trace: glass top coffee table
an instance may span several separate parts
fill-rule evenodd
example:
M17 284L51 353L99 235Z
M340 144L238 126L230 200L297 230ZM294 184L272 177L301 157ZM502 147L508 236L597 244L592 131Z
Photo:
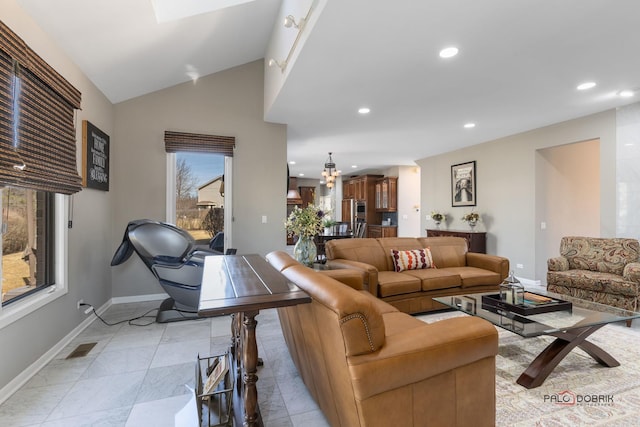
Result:
M640 317L640 313L630 311L536 289L527 291L559 300L571 302L571 309L531 315L516 314L504 308L483 303L483 296L494 295L498 292L458 295L434 298L435 301L468 314L482 318L497 326L526 338L544 335L553 336L557 338L539 354L519 377L517 383L527 388L539 387L555 368L575 347L579 347L600 364L607 367L615 367L620 365L616 359L600 347L586 340L590 335L602 327L610 323L626 321Z

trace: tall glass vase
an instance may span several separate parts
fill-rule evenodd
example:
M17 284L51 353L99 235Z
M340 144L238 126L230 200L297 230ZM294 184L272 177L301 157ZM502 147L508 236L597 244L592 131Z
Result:
M314 241L312 237L306 237L300 236L294 246L293 251L294 258L300 263L309 267L312 267L316 259L317 253L317 249Z

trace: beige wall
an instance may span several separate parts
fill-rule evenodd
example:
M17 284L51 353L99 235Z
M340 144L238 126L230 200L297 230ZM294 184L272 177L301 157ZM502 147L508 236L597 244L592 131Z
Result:
M112 156L112 171L114 191L114 212L112 222L115 232L110 241L112 250L116 249L128 221L144 218L165 220L166 200L166 156L163 137L166 130L223 135L237 137L233 163L233 240L231 247L237 248L239 254L250 253L265 254L276 249L284 249L286 241L283 222L286 212L286 126L263 122L263 61L261 60L198 79L196 83L185 83L115 105L116 139L118 143ZM126 263L113 269L113 297L156 294L163 291L136 256ZM261 217L267 216L267 224L262 224Z
M8 384L88 317L75 307L79 298L99 308L111 298L110 261L113 254L110 247L102 242L110 241L112 234L111 224L113 184L109 192L86 189L73 196L73 227L68 230L69 257L68 272L68 293L60 298L0 330L0 358L3 362L0 372L0 388L10 389L15 383ZM114 118L112 105L53 42L23 11L15 0L3 0L0 10L0 19L7 25L55 69L82 93L81 110L77 112L76 132L78 168L81 163L81 120L88 120L113 138Z
M422 175L421 198L422 212L426 214L432 210L438 210L449 215L453 220L447 223L450 229L468 229L460 219L463 214L472 210L467 207L451 207L450 165L476 160L477 164L477 205L475 209L483 218L477 229L488 231L487 252L508 257L514 269L517 263L524 266L516 271L516 275L525 279L540 280L536 275L536 266L546 263L546 254L536 254L536 230L540 227L536 220L543 214L537 213L536 190L536 150L577 142L599 139L600 194L599 203L599 234L604 237L615 236L616 175L616 133L615 110L605 112L561 123L444 154L419 160ZM422 231L428 225L423 214Z

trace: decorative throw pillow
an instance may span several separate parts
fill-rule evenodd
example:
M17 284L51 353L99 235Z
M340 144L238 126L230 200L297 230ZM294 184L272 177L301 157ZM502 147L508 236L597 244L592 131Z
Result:
M419 269L434 268L431 252L429 248L425 248L423 249L409 250L401 251L392 249L391 254L394 265L394 269L397 273L406 270Z

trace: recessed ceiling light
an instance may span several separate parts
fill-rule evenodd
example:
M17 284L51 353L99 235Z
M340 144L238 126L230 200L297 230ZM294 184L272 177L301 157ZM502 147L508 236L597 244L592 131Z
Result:
M304 173L299 173L298 175L301 177L305 176L304 175Z
M370 113L370 108L366 107L362 107L358 109L358 113L362 114L366 114Z
M353 168L357 168L359 166L355 165L350 166Z
M474 123L466 123L465 125L464 123L464 128L473 128L477 125Z
M594 82L586 82L577 86L577 90L587 90L592 88L596 86L596 83Z
M453 57L457 55L459 51L458 48L454 47L443 48L439 53L440 58L449 58Z
M618 93L618 95L621 97L631 97L635 95L635 92L631 90L623 90Z
M294 165L296 164L296 162L292 160L293 161L289 161L289 164Z

